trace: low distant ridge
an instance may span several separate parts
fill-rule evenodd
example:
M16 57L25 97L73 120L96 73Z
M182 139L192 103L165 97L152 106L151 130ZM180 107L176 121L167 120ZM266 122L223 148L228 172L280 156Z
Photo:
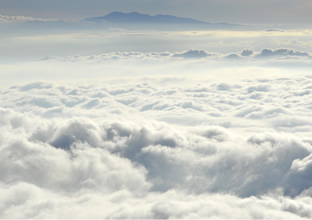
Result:
M98 22L119 23L141 23L146 24L150 23L159 24L199 24L201 25L210 24L210 23L197 20L190 18L186 18L178 17L170 15L162 15L160 14L153 16L136 12L127 13L117 12L112 12L105 16L97 17L91 17L84 19L87 21Z

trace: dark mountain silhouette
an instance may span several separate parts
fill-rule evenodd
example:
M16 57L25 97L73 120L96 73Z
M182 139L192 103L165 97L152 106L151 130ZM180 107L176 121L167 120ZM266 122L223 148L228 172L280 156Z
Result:
M86 21L100 22L121 23L162 23L169 24L167 23L178 24L209 24L209 23L189 18L184 18L168 15L159 15L151 16L146 14L142 14L135 12L127 13L117 12L113 12L105 16L99 17L92 17L86 18Z
M189 18L178 17L170 15L161 15L161 14L153 16L136 12L127 13L117 12L112 12L105 16L97 17L89 17L85 19L85 21L97 23L103 23L113 25L125 26L126 25L134 25L145 26L149 25L158 26L170 26L174 25L178 26L193 27L210 28L225 29L229 28L240 27L241 25L232 24L224 23L212 23L201 21L195 19Z

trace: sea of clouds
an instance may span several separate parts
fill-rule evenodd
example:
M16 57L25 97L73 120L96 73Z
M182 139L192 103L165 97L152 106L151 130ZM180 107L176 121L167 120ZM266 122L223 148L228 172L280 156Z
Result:
M30 77L22 82L17 80L19 72L31 76L31 70L38 71L34 66L26 68L25 64L21 64L20 68L2 64L0 68L9 72L15 80L12 84L0 86L0 218L249 218L312 218L312 140L311 136L312 128L312 74L292 67L286 74L281 74L287 67L281 68L276 75L276 63L305 63L310 66L311 56L308 52L286 49L264 49L258 52L246 49L239 53L222 55L210 53L204 50L194 50L172 53L150 53L128 52L90 56L48 57L36 62L40 71L55 72L62 68L74 76L76 71L67 65L85 66L83 79L65 81L57 77L53 80L34 80ZM104 75L87 81L88 75L92 78L92 67L88 63L108 63L120 72L98 65L96 70ZM168 67L165 74L143 75L144 71L151 72L154 67L160 72L162 65L176 67L175 74L170 76ZM247 69L237 69L236 60L246 60L251 63ZM209 59L226 65L226 70L213 69ZM248 72L249 77L235 76L238 71ZM263 67L265 63L275 63L272 68ZM260 64L261 68L252 67L255 63ZM200 69L201 76L194 74Z
M96 63L115 60L143 60L150 61L161 60L165 61L172 60L176 60L180 58L185 59L203 59L212 60L231 59L235 60L246 59L263 59L278 58L286 60L293 59L299 60L297 58L304 59L310 61L312 57L310 53L303 51L286 48L282 48L274 49L266 48L261 51L257 52L251 49L245 49L239 53L224 54L216 52L210 52L203 49L191 49L186 51L178 52L152 52L146 53L134 51L120 52L114 52L106 53L98 55L86 56L78 55L62 57L52 56L47 56L39 59L43 61L51 60L67 62L91 62Z

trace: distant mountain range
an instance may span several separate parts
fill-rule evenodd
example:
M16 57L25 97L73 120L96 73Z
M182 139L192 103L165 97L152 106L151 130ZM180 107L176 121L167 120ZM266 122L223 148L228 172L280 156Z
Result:
M170 15L161 15L161 14L153 16L136 12L127 13L119 12L112 12L105 16L97 17L89 17L84 20L88 22L103 23L114 25L139 25L143 26L150 25L158 26L161 25L166 26L171 25L186 26L193 26L209 28L226 28L241 27L241 25L225 23L212 23L201 21L195 19L189 18L178 17Z
M99 17L91 17L84 19L87 21L99 22L120 23L142 23L171 24L207 24L209 23L189 18L175 17L177 16L167 15L157 15L153 16L145 14L141 14L137 12L126 13L118 12L112 12L105 16Z
M92 30L101 30L109 28L118 28L147 30L151 29L156 30L191 30L224 29L222 30L231 29L244 29L249 27L241 25L225 23L211 23L190 18L179 17L170 15L161 15L161 14L152 16L147 14L143 14L136 12L127 13L119 12L113 12L104 16L98 17L90 17L78 22L71 22L60 20L47 20L28 17L20 17L18 20L16 17L8 16L0 16L0 31L10 31L11 25L8 24L15 24L16 28L21 31L22 30L27 31L28 29L37 30L53 30L57 29L64 30L77 30L81 29Z

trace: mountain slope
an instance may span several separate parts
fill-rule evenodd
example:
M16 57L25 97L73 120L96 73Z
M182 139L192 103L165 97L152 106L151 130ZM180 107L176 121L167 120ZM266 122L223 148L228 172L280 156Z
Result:
M189 18L185 18L168 15L159 15L151 16L146 14L142 14L135 12L127 13L117 12L113 12L105 16L99 17L91 17L84 19L87 21L98 22L119 23L141 23L146 24L150 23L157 24L200 24L202 25L207 24L210 24L209 23Z

